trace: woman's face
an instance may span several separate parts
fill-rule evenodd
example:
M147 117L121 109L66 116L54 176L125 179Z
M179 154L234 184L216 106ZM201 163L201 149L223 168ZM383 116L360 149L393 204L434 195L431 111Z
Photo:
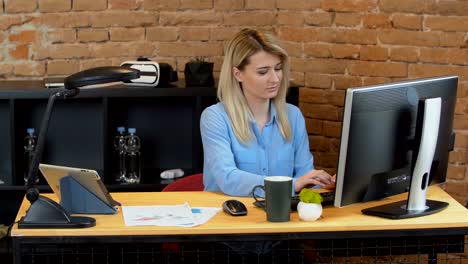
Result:
M265 101L274 98L278 93L283 75L282 60L277 56L264 51L260 51L249 57L249 64L245 66L243 70L240 70L234 66L233 71L234 75L237 80L242 83L244 95L249 102L254 101Z

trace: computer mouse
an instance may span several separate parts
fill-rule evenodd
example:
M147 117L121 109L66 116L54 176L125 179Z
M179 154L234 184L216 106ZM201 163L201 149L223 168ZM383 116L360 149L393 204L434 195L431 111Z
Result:
M232 199L230 200L226 200L223 204L223 210L227 213L233 216L240 216L247 215L247 209L245 205L240 201Z

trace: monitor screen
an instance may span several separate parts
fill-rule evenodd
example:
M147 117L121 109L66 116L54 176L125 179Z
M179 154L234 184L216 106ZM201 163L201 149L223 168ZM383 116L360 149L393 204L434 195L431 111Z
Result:
M449 152L453 149L454 135L452 127L456 100L458 76L452 76L414 80L348 89L346 93L342 129L334 205L339 208L357 203L380 199L388 196L405 192L409 190L412 173L414 168L415 158L420 142L417 136L418 105L421 100L432 98L441 98L440 120L437 141L429 175L430 184L445 182Z

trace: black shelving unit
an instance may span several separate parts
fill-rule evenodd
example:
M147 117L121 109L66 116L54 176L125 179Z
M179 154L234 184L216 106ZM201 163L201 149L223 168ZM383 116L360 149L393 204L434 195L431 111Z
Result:
M159 173L165 169L182 168L186 175L202 172L203 166L203 155L199 127L200 116L203 110L216 102L216 89L203 87L185 88L176 87L168 88L147 88L119 85L105 88L83 89L77 97L65 100L59 100L55 102L47 134L42 163L91 169L98 171L110 192L129 191L159 191L171 181L160 180ZM8 224L12 222L25 190L23 176L25 166L23 156L23 142L27 128L34 127L38 133L49 95L54 92L54 89L45 89L42 82L20 81L5 81L0 83L0 149L0 202L6 206L0 207L0 223ZM142 168L141 183L137 185L122 185L115 183L113 173L113 141L118 126L135 127L137 135L141 138ZM298 105L298 87L291 87L288 97L288 102ZM51 192L42 175L38 186L41 192Z

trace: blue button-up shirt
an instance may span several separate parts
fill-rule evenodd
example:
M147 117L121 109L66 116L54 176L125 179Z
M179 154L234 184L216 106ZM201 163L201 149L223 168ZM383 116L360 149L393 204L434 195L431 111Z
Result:
M296 179L313 169L313 158L309 148L308 134L306 130L304 117L296 106L287 104L287 113L292 132L292 136L290 142L283 138L278 127L276 110L272 102L270 109L270 120L260 132L255 120L250 121L250 126L253 133L251 141L246 145L240 142L235 135L228 115L224 108L223 103L218 103L204 110L201 117L201 134L204 151L204 181L205 191L221 191L228 195L239 196L250 196L255 185L263 185L264 176L288 176L293 177L293 195ZM265 195L260 188L256 190L256 195Z

